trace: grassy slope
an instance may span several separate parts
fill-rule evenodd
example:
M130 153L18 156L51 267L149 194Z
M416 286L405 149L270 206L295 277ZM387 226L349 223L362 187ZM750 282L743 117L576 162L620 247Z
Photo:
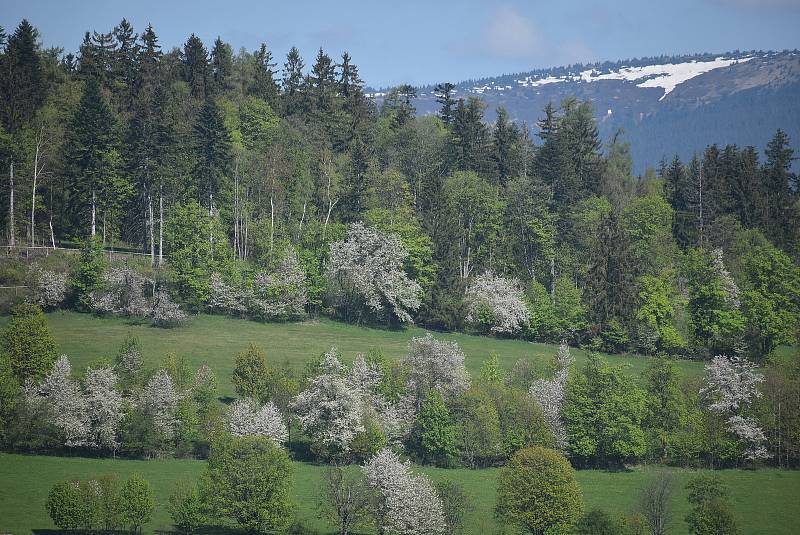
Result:
M403 330L388 330L354 326L326 319L284 324L262 323L219 316L202 315L192 319L189 325L174 329L160 329L118 318L99 318L91 315L71 312L48 313L49 324L61 351L69 356L75 370L83 370L87 364L103 359L112 359L128 332L137 336L142 345L145 361L149 365L156 365L166 353L173 352L184 355L196 366L207 362L217 374L222 395L232 395L233 390L229 380L235 356L252 342L262 347L271 361L277 363L288 361L298 366L335 345L348 361L358 353L365 353L371 348L378 348L391 358L401 358L405 353L411 337L424 335L425 330L414 327ZM433 334L437 337L457 341L467 356L467 366L474 375L491 352L498 353L505 368L510 369L519 358L531 358L545 362L555 354L557 348L551 345L462 334ZM639 373L646 365L648 358L634 355L628 356L607 356L611 363L629 365L632 373ZM703 366L699 362L681 361L678 366L690 376L701 372ZM586 352L572 350L579 363L585 360ZM0 327L7 322L7 317L0 317Z
M112 473L124 478L133 472L139 472L155 486L158 507L146 532L170 528L171 522L164 506L176 480L195 479L204 469L204 461L176 460L143 461L32 456L0 454L0 532L27 535L34 529L53 528L44 508L47 492L54 482L66 478L84 478ZM735 508L745 534L784 535L795 533L800 520L800 471L779 471L771 470L717 472L730 488ZM613 512L626 512L634 508L637 492L648 476L648 471L627 472L579 471L578 476L584 493L587 509L600 507ZM475 509L465 523L467 534L493 533L495 526L491 512L494 502L496 470L465 470L424 469L435 479L446 477L460 481L471 495ZM331 532L331 528L318 518L315 510L322 467L298 462L295 466L294 487L299 516L313 527ZM679 489L673 498L674 518L672 527L675 533L685 533L686 529L683 519L688 510L684 486L693 471L674 470Z

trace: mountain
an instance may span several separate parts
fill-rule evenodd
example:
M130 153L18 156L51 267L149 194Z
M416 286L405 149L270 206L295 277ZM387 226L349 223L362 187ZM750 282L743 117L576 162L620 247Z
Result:
M759 51L660 57L553 68L458 83L454 95L456 99L479 95L487 104L486 121L493 121L497 106L504 106L514 120L527 122L535 135L535 124L547 102L557 103L572 96L593 102L602 140L608 141L619 129L623 129L623 139L630 141L636 172L642 172L647 166L657 166L660 160L678 154L683 160L712 143L756 146L761 152L778 127L788 133L795 149L800 150L800 51L777 52ZM438 111L434 86L419 87L415 104L420 115ZM378 101L385 95L385 91L371 93Z

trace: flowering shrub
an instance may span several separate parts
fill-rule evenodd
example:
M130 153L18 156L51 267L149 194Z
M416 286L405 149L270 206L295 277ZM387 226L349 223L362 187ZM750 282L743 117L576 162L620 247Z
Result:
M517 334L530 324L530 315L524 297L524 292L518 280L514 279L507 279L488 271L475 278L466 290L465 300L467 307L467 322L481 330L499 334Z

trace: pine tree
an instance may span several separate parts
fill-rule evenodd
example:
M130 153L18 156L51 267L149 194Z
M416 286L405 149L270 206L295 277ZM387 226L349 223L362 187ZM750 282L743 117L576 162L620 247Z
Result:
M99 82L91 77L87 82L80 101L67 130L63 153L70 195L69 202L72 232L77 232L80 227L89 227L88 235L95 236L98 218L105 215L105 212L117 209L129 194L129 185L118 174L120 164L117 141L114 129L115 119L101 91Z
M768 236L774 240L779 246L785 247L790 244L797 226L797 219L792 188L796 186L797 179L791 171L791 166L794 159L794 152L789 143L789 139L786 133L779 129L767 145L765 153L767 158L763 170L766 189L769 193L767 205L768 209L767 220Z
M8 39L5 49L5 53L0 56L0 97L2 101L2 124L9 133L14 133L24 125L31 121L38 107L42 104L46 90L37 40L38 32L27 20L23 20L12 35Z
M288 53L286 62L283 71L283 108L287 116L302 113L304 110L303 98L304 84L303 71L304 65L298 49L293 46Z
M209 76L208 53L202 41L193 33L185 44L181 55L181 59L183 66L183 79L189 84L192 96L198 99L204 99L209 93Z
M112 74L114 82L114 89L126 102L130 102L130 98L135 88L137 73L139 51L137 41L137 35L128 21L124 18L113 30L115 46L112 63Z
M216 94L221 94L230 90L231 86L231 77L233 69L233 59L231 46L227 43L223 42L218 36L211 51L210 72L213 81L212 86L212 92Z
M273 110L277 112L280 110L279 105L280 90L275 79L275 70L276 65L273 61L272 54L268 49L266 44L262 43L260 49L254 54L255 70L252 81L248 90L249 93L267 102Z
M196 164L192 174L194 179L197 197L210 211L215 209L214 198L223 186L228 176L231 162L231 146L230 137L224 123L222 113L213 99L207 98L195 124L194 141L194 147L196 155Z
M504 188L512 176L518 175L521 167L521 146L520 131L516 124L509 121L508 112L500 106L497 110L497 118L494 129L492 141L492 157L498 184Z
M334 99L336 95L337 84L335 76L335 67L331 58L320 48L317 55L309 77L310 82L307 97L310 102L310 108L319 119L324 120L334 109Z
M439 115L445 125L449 126L452 124L454 116L454 106L456 102L452 97L455 87L452 83L448 82L437 84L434 90L436 96L436 100L440 105Z

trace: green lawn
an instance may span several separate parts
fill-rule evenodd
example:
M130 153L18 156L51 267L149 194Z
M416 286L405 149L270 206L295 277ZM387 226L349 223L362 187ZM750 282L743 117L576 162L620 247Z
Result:
M69 356L75 370L83 370L87 365L102 359L112 359L128 332L137 336L142 345L145 361L149 365L156 365L168 351L186 356L193 365L208 363L217 374L222 395L233 395L230 378L235 356L252 342L262 347L271 361L277 363L288 361L298 366L336 345L346 361L373 348L381 349L388 357L399 358L406 353L408 341L413 337L424 335L425 331L415 327L399 330L359 327L323 318L299 323L263 323L221 316L205 315L193 317L188 325L173 329L161 329L119 318L99 318L94 315L63 311L48 314L49 325L61 352ZM467 366L474 375L491 352L498 353L504 367L509 370L519 358L533 358L545 363L558 349L551 345L471 335L434 333L435 337L457 341L467 357ZM609 355L608 360L613 363L629 365L632 373L641 373L648 361L648 357ZM688 375L700 374L702 367L700 362L681 361L678 366ZM585 360L586 352L579 350L572 350L578 362ZM0 317L0 327L8 321L8 317Z
M77 458L0 454L0 533L27 535L33 530L53 528L44 507L47 492L54 482L66 478L83 478L111 474L124 478L137 471L151 482L155 488L157 505L153 521L147 526L146 533L170 528L171 522L164 506L176 480L196 478L204 468L204 461L170 459L145 461ZM734 505L745 534L784 535L796 534L800 519L800 472L767 469L755 471L726 470L717 472L730 488ZM619 513L630 511L635 505L638 491L649 475L648 468L629 472L579 471L578 475L584 494L587 509L600 508ZM447 477L461 482L471 495L474 509L465 523L467 534L492 534L496 526L491 513L494 502L496 470L453 470L424 468L433 479ZM316 507L323 467L304 463L295 463L294 493L299 515L308 525L330 533L333 528L318 518ZM673 498L674 519L672 533L687 533L683 518L688 510L684 486L693 471L674 470L678 489Z

